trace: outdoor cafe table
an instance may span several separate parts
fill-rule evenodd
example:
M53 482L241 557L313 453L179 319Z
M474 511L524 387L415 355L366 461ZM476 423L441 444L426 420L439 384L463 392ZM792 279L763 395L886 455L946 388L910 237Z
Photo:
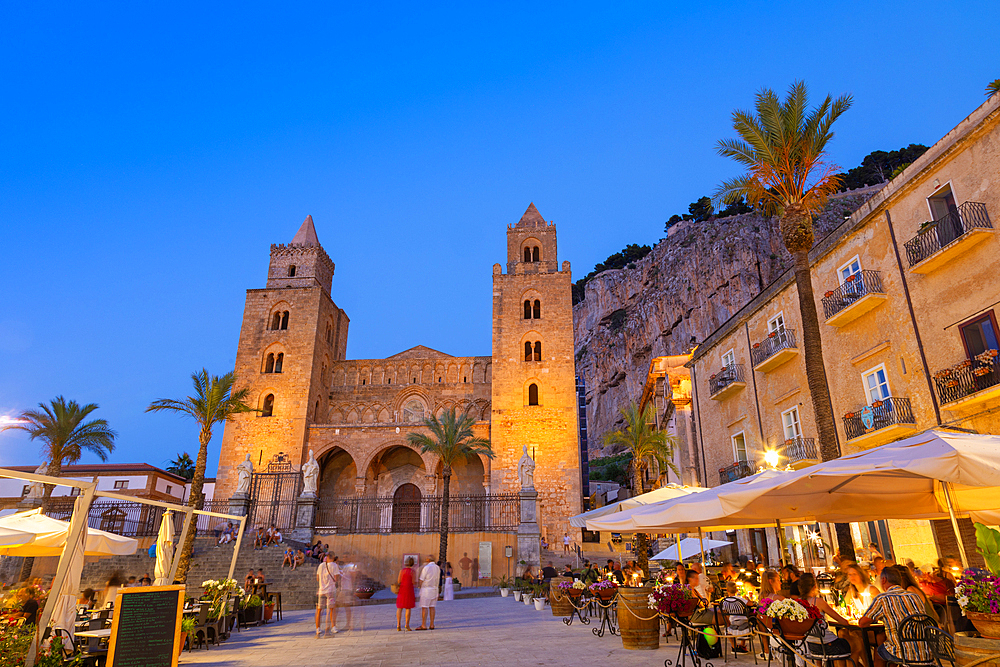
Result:
M869 633L873 633L872 636L877 638L879 632L884 632L885 626L882 624L874 623L864 628L855 624L844 624L832 621L828 621L828 625L833 628L839 629L843 629L848 633L860 633L862 638L864 649L864 656L867 667L875 667L874 660L874 644L869 638Z
M110 627L105 629L97 630L80 631L75 633L77 637L96 638L110 638L112 633Z

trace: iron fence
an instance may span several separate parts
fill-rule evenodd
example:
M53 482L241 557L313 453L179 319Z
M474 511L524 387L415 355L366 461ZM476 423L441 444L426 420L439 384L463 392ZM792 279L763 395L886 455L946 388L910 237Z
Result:
M320 532L334 532L338 534L391 533L431 533L440 531L442 496L425 496L418 500L402 501L391 496L381 497L358 497L321 500L317 509L315 529ZM520 498L518 493L450 496L449 515L449 532L515 532L520 524Z
M730 465L719 469L720 484L724 484L730 482L750 476L757 472L756 467L752 462L746 461L737 461Z
M730 385L737 382L745 383L744 368L744 364L730 364L725 367L718 373L710 377L709 383L710 387L710 396L714 396Z
M915 424L910 399L901 397L891 397L872 403L844 416L845 431L848 441L895 424Z
M863 270L849 277L838 289L827 292L822 301L825 317L828 320L863 297L869 294L884 294L880 272L872 270Z
M934 374L934 380L942 405L954 402L983 390L1000 384L1000 364L996 363L996 350L990 350L979 358L964 361L950 368L941 370Z
M914 266L968 232L975 228L992 229L992 224L985 204L978 202L965 202L945 216L927 225L912 239L904 243L910 267Z
M167 509L138 502L96 497L88 512L88 527L101 530L128 537L149 537L158 535L163 513ZM75 497L58 497L50 499L45 511L47 515L53 518L66 521L71 520L75 505ZM195 515L197 535L218 535L230 519L201 515ZM224 513L229 513L229 500L224 500L205 501L203 510ZM183 529L184 515L183 510L174 510L172 519L176 536Z
M794 330L786 328L782 328L777 331L770 333L767 338L755 344L751 350L753 366L757 366L781 350L788 348L795 348L796 344Z
M819 460L818 450L814 438L806 438L799 436L784 442L779 453L783 459L783 462L789 464L801 461L814 460Z

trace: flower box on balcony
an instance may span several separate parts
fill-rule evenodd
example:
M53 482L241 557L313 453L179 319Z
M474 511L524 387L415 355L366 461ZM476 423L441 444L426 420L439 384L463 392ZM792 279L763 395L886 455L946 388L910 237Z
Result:
M777 336L777 332L770 332L768 335L769 338L774 338Z
M986 368L978 368L973 371L974 376L984 376L990 373L991 371L990 369Z
M875 400L871 405L871 407L876 409L881 407L884 403L880 400Z
M833 296L834 295L834 291L833 290L829 290L825 292L824 296L825 298L829 298Z
M854 418L855 414L853 412L849 412L844 415L845 420L846 419L850 419Z

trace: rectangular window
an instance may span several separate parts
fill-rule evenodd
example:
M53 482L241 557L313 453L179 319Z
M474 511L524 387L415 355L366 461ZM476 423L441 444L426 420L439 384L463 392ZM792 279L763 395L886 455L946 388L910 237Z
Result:
M886 372L884 365L881 365L863 374L863 380L866 393L869 403L879 400L883 400L888 399L891 395Z
M129 484L128 480L116 480L114 483L114 489L119 490L123 489L127 489Z
M170 485L166 485L165 489L165 493L169 495L172 494L172 486Z
M798 409L797 406L782 413L782 421L785 440L801 437L801 433Z
M81 494L81 489L77 487L70 487L69 494L69 496L73 497L80 496Z
M732 445L733 443L735 461L740 462L744 462L748 460L747 450L744 432L740 432L732 436Z
M989 349L998 349L998 338L997 327L992 310L986 314L959 327L968 358L971 359Z
M768 321L768 333L779 332L785 329L785 325L783 318L783 312L779 312L779 313L769 320Z
M723 367L727 367L735 365L735 353L733 349L731 349L722 355L722 363Z
M927 199L932 221L938 222L935 228L939 244L943 247L964 233L955 198L949 182L937 191Z
M855 257L839 269L839 275L840 283L844 284L848 278L861 272L860 261L858 256Z

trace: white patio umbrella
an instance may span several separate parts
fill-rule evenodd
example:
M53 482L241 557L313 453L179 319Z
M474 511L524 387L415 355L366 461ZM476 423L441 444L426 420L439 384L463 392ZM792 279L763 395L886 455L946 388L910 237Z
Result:
M154 568L154 586L171 585L170 576L171 566L173 558L173 541L174 537L173 514L169 509L163 513L156 543L156 562Z
M81 537L75 548L69 556L66 575L58 595L53 598L55 603L51 619L52 626L67 630L71 635L75 635L76 605L84 562L84 545L87 540L88 529L86 524L87 514L87 508L83 506L81 497L76 499L72 521L83 521Z
M35 538L31 543L15 546L0 547L0 555L23 556L27 557L60 556L69 533L70 523L45 516L40 509L35 509L0 517L0 528L8 528L33 534ZM85 544L85 556L131 555L137 550L138 542L134 539L91 528L87 532L87 538Z
M680 485L672 483L649 492L617 502L571 517L569 525L586 529L588 521L636 507L650 504L698 492L705 491L703 487Z
M681 553L684 557L691 557L700 555L702 551L701 544L703 541L705 550L709 551L721 548L732 544L731 542L706 538L700 540L697 538L686 538L680 541ZM675 544L661 551L650 558L650 560L679 560L677 553L677 545Z
M5 527L0 527L0 547L22 546L34 542L35 536L28 532L13 529Z

